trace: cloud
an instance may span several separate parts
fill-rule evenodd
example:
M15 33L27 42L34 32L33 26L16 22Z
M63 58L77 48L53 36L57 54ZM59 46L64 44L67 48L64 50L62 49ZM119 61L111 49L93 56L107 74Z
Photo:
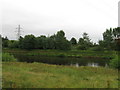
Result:
M14 31L18 24L22 24L21 25L23 28L23 35L32 33L33 34L37 36L42 34L49 35L47 34L51 35L58 31L59 30L63 29L66 33L66 36L69 40L72 36L73 37L79 38L83 32L88 32L90 35L93 41L98 41L96 40L102 39L102 34L105 30L107 28L113 27L117 27L117 8L118 0L72 0L3 0L2 3L2 24L3 26L2 31L3 36L8 36L8 38L13 39L15 39L16 38L15 33Z

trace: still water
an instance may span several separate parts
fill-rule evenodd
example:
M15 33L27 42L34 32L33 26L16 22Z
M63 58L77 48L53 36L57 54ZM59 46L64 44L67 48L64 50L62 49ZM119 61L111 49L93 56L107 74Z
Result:
M49 64L62 65L67 65L79 67L80 66L87 66L98 67L99 66L108 67L109 61L111 60L107 59L98 59L100 58L97 59L93 58L95 59L89 58L77 58L63 57L50 57L36 56L31 56L19 55L15 55L15 56L19 61L23 62L27 62L31 63L34 62L40 62Z

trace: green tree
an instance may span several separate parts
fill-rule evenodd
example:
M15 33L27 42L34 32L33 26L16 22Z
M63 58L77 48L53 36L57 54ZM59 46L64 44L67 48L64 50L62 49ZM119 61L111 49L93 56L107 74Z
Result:
M8 45L9 48L18 48L19 46L19 41L11 40L9 40Z
M60 32L59 30L55 36L55 45L56 49L64 50L68 50L71 49L71 45L69 41L66 39L65 34L63 30L60 30Z
M47 44L46 40L46 36L42 35L41 36L36 38L37 42L36 43L36 48L43 49L47 49L46 44Z
M2 47L6 47L4 48L8 47L8 43L9 41L7 37L3 38L5 37L2 37Z
M61 30L57 32L57 37L65 38L65 34L63 30Z
M103 34L103 42L102 40L103 44L102 45L109 50L116 50L117 48L115 47L118 47L116 41L115 40L120 38L120 27L116 28L111 29L113 28L107 29L106 30ZM101 45L101 44L100 43L100 45Z
M106 30L103 34L104 46L108 48L109 49L111 49L113 42L112 44L113 40L113 35L112 28L108 29L106 29Z
M18 47L22 49L24 48L23 43L23 39L24 39L21 35L19 39L19 43Z
M77 41L73 36L70 41L70 42L72 45L76 45L77 43Z
M47 41L46 45L47 49L55 49L55 42L53 38L47 37L46 39Z
M87 33L83 33L82 38L79 38L79 40L78 45L79 43L78 49L85 50L92 46L92 42L91 42Z
M113 30L114 42L114 49L120 51L120 27L116 27L118 28L114 28Z
M113 34L114 38L118 39L119 37L120 39L120 27L116 27L118 28L113 28Z
M114 58L114 60L113 58L110 62L110 66L117 69L120 69L120 59L118 58L120 58L118 54L116 54Z
M32 35L27 35L23 38L22 43L22 48L25 49L29 49L27 50L34 49L35 49L36 44L36 40L35 36L31 34Z
M55 34L51 36L50 35L51 45L52 49L57 49L56 46L57 48L56 43L56 35Z
M98 42L100 47L104 48L104 50L106 46L106 42L103 40L99 40Z

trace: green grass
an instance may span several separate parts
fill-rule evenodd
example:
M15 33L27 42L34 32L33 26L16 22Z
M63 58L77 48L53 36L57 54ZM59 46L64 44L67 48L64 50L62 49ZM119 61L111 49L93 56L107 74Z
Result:
M2 67L3 73L3 88L118 88L118 71L114 69L105 68L101 67L83 67L85 66L79 67L67 66L63 66L51 65L39 63L32 63L14 62L3 62L3 69Z
M83 57L87 57L90 58L88 57L93 58L91 57L95 58L93 57L104 58L113 58L113 56L115 52L113 51L96 51L84 50L86 51L82 50L73 50L69 51L55 50L38 50L40 49L34 50L29 50L31 51L16 49L3 49L3 52L6 52L11 53L17 55L17 54L20 55L20 54L27 55L35 56L36 55L43 56L47 56L51 57L49 56L54 57L75 57L79 58Z
M17 60L14 56L9 54L10 53L2 53L2 61L7 62L13 62L17 61Z

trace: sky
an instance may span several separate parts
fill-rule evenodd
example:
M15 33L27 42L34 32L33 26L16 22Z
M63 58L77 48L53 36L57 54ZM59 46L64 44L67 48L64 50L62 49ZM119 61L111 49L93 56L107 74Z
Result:
M48 36L52 35L56 33L60 30L64 30L66 38L69 40L73 37L74 37L78 40L82 35L84 32L87 32L90 38L93 42L97 42L98 40L102 40L102 33L106 31L105 30L110 28L110 27L114 28L118 26L118 4L119 0L3 0L1 1L2 13L0 13L0 16L2 16L2 36L6 36L11 40L15 40L17 37L17 28L20 23L21 27L21 35L24 36L30 34L32 34L36 36L44 35Z

